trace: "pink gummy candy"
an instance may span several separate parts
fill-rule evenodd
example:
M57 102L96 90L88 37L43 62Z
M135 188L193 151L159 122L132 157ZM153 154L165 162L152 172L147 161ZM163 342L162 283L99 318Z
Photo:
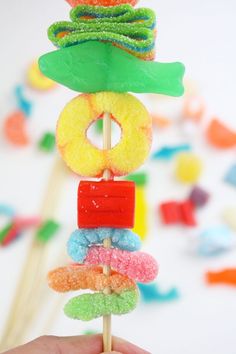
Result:
M107 248L96 246L90 247L90 249L85 260L84 264L97 265L103 265L112 266L110 267L123 275L125 275L134 280L139 282L146 283L153 281L157 275L158 271L158 265L155 259L151 256L145 253L141 252L130 252L118 249L112 248Z

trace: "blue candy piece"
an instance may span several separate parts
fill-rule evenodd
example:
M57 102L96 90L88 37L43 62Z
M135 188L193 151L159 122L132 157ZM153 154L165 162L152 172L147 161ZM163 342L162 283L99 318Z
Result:
M81 229L78 229L73 232L67 244L67 250L69 255L74 261L82 263L86 257L88 249L91 244L101 244L105 239L110 238L111 240L112 246L123 250L130 251L130 252L139 250L141 247L141 241L138 235L131 231L127 229L105 228L96 228L90 229L85 228Z
M10 217L14 217L16 213L14 209L10 206L6 204L0 204L0 214L3 215Z
M155 302L167 302L175 300L179 298L179 294L178 289L174 287L169 290L170 291L165 292L161 292L158 287L156 283L148 284L149 285L138 283L138 286L141 293L141 296L144 302L148 303Z
M227 226L223 225L221 226L217 226L209 228L203 231L199 236L198 246L198 250L197 251L199 255L204 256L212 256L220 254L231 249L233 244L233 236L230 229Z
M231 167L224 178L224 181L230 184L235 187L236 187L236 164L232 165Z
M165 146L153 153L152 158L152 159L156 160L160 159L161 160L169 160L175 156L177 154L181 152L188 151L189 151L191 150L191 146L188 144L180 144L182 145L172 146Z
M15 88L15 94L17 102L18 107L27 117L30 116L30 115L32 111L32 103L25 98L23 94L23 87L20 85Z

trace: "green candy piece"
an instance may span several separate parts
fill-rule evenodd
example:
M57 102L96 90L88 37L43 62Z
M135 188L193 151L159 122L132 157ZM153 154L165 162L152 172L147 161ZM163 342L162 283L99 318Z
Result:
M7 235L11 229L13 225L13 223L11 222L9 223L1 230L0 231L0 244L2 243Z
M61 225L53 220L47 220L47 221L43 223L43 225L39 228L37 232L36 237L40 242L44 243L48 242L51 238L55 236L55 235L58 231Z
M156 21L154 12L148 8L135 9L130 5L123 5L112 7L102 7L85 5L81 5L71 10L70 15L72 22L64 21L57 22L50 26L48 30L48 36L52 43L58 47L62 48L83 43L86 41L104 41L113 43L139 57L153 58L154 54L155 38L154 30Z
M70 318L74 319L78 319L84 321L89 321L96 318L106 315L112 314L117 315L125 314L131 311L136 307L138 300L139 295L137 289L135 290L124 291L122 294L113 293L109 295L106 295L102 293L86 294L81 295L73 298L65 305L64 310L65 314Z
M94 42L88 42L83 44L61 49L44 55L39 60L39 65L43 74L51 79L64 85L73 90L80 92L92 93L104 91L120 92L149 93L165 94L172 96L181 96L184 91L182 81L185 70L183 64L178 62L174 63L159 63L140 60L134 56L108 43Z
M148 177L147 173L143 172L139 172L139 173L130 174L130 175L126 177L126 180L133 181L138 186L143 186L147 185L148 181Z
M103 131L103 119L99 119L95 122L96 126L96 129L97 133L102 133Z
M51 133L52 132L48 132L44 134L39 142L39 148L44 151L49 152L53 151L55 147L55 134Z

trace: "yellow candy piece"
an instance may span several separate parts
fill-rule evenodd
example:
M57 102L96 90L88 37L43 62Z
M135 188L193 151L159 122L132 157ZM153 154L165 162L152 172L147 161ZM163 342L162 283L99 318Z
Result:
M192 153L182 153L178 155L176 165L176 169L175 174L176 172L176 177L180 182L185 183L195 183L199 178L202 171L202 163L198 156L197 156Z
M146 200L145 192L145 188L140 186L136 186L136 198L135 219L135 225L133 231L139 235L142 240L145 240L147 236L147 228L148 230L147 222L148 208Z
M223 213L223 217L225 221L232 230L236 231L236 206L232 207L229 207L225 209Z
M114 176L121 176L126 175L138 168L144 161L148 155L150 149L152 132L151 119L146 109L140 101L132 95L109 92L102 92L94 94L83 94L70 101L66 106L60 116L57 127L57 144L62 157L65 162L71 170L81 176L94 177L102 177L104 170L109 169ZM89 127L96 120L103 117L104 112L109 112L112 119L120 125L122 132L122 136L120 142L111 149L107 150L103 150L98 148L91 143L86 134Z
M39 68L37 60L29 66L27 73L27 80L29 85L34 89L40 90L41 91L45 91L50 90L56 87L56 83L50 79L44 76L41 72Z

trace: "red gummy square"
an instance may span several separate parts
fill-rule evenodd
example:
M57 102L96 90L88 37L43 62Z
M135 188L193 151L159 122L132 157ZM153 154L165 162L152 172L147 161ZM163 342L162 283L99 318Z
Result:
M174 201L168 201L170 202L165 202L161 204L160 205L160 209L163 221L166 224L175 224L181 222L181 215L179 206L178 202Z
M189 200L179 203L180 213L181 211L182 223L183 223L188 226L196 226L197 223L195 217L195 208L193 203Z
M130 181L101 181L97 182L89 181L81 181L78 190L78 228L85 228L109 227L116 228L134 228L135 197L135 183Z

